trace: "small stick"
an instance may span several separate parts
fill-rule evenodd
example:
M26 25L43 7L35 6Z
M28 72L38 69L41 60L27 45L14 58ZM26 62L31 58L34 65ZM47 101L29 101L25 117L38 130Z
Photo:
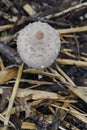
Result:
M40 85L52 85L54 83L52 82L41 81L35 80L23 79L21 79L20 82L29 83L29 84ZM11 81L13 80L9 81L9 83L14 83L15 81L16 80Z
M3 43L0 43L0 53L6 57L7 58L14 63L17 63L15 64L19 65L23 62L22 61L19 56L18 56L16 51L15 51L10 47L7 45Z
M14 7L12 2L9 0L2 0L2 1L9 9L10 7L12 11L16 14L18 13L18 10Z
M57 73L57 74L46 72L41 70L33 69L26 69L22 72L26 73L37 74L38 74L49 77L50 78L54 78L58 79L63 82L64 80L64 78L61 78L61 75Z
M83 61L74 60L68 59L57 59L56 61L61 64L66 65L70 65L83 66L87 66L87 62Z
M87 7L87 2L86 2L79 4L69 8L60 12L53 15L49 15L44 17L44 18L48 19L62 16L75 10L83 7Z
M13 3L8 0L2 0L2 1L8 8L13 6Z
M2 70L6 69L5 68L2 58L0 56L0 69Z
M67 50L63 49L62 51L61 49L61 53L62 53L72 58L77 58L77 56L73 54L72 54ZM80 56L80 59L84 61L87 61L87 58L86 57Z
M75 84L65 72L63 71L62 70L58 65L56 65L57 71L68 81L71 85L75 87L76 85Z
M57 29L56 31L61 34L65 34L74 33L87 31L87 26L81 26L83 27L78 27L66 29Z
M85 87L80 88L82 87L77 87L74 82L70 79L68 75L66 75L66 73L58 66L56 66L57 70L61 73L60 74L64 75L62 76L66 78L65 79L70 83L68 84L67 85L68 89L70 89L76 96L80 97L83 101L87 103L87 93L86 95L87 91L85 88Z
M32 5L26 4L23 6L23 8L27 13L27 14L31 16L32 15L36 14L36 11L30 6Z
M8 24L10 25L6 25L0 26L0 32L5 30L13 28L15 26L12 24Z
M21 77L23 69L23 64L22 64L19 69L18 72L17 78L15 83L14 86L12 94L10 99L9 102L8 108L6 116L4 123L4 128L3 126L2 130L7 130L7 128L9 121L12 108L16 95L19 85L19 84Z
M60 75L60 81L62 82L66 82L66 80L55 70L50 67L49 68L52 73Z

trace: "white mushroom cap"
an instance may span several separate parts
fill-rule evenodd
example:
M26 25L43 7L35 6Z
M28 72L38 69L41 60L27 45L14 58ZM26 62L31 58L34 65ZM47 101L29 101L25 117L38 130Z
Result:
M60 39L58 33L56 33L55 29L54 29L49 25L46 23L39 22L35 22L33 23L28 25L23 29L20 31L17 41L17 49L20 56L24 63L28 65L30 67L38 69L43 69L49 67L55 60L56 59L59 52L61 43L60 44Z

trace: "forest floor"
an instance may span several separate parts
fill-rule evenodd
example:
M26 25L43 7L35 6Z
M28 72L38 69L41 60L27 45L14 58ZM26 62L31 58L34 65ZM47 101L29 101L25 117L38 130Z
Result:
M0 130L87 130L87 1L85 0L25 0L1 0L0 3ZM27 25L37 21L39 21L47 23L51 26L56 30L60 37L61 43L61 47L60 52L56 60L53 65L44 70L39 70L32 68L27 67L24 63L24 66L17 52L17 40L18 32L22 29Z

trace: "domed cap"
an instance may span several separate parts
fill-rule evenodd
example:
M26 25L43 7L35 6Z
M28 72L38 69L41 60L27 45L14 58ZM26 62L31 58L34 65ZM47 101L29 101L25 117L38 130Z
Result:
M24 63L28 65L30 67L38 69L43 69L48 67L54 62L57 57L58 53L59 55L60 47L60 39L58 33L56 33L55 29L54 29L49 25L46 23L39 22L35 22L33 23L28 25L23 29L20 31L17 41L17 49L20 56Z

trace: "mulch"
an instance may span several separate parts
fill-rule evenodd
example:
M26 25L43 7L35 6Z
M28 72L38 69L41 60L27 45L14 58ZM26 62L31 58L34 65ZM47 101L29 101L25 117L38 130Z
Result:
M86 0L48 0L50 1L44 0L1 0L0 3L0 129L3 130L86 130L87 128L87 68L87 4ZM30 68L26 65L23 62L19 56L17 50L17 38L19 31L27 25L37 21L39 21L47 23L54 28L59 35L61 40L61 47L60 52L55 62L49 67L44 70L40 70L32 68Z

